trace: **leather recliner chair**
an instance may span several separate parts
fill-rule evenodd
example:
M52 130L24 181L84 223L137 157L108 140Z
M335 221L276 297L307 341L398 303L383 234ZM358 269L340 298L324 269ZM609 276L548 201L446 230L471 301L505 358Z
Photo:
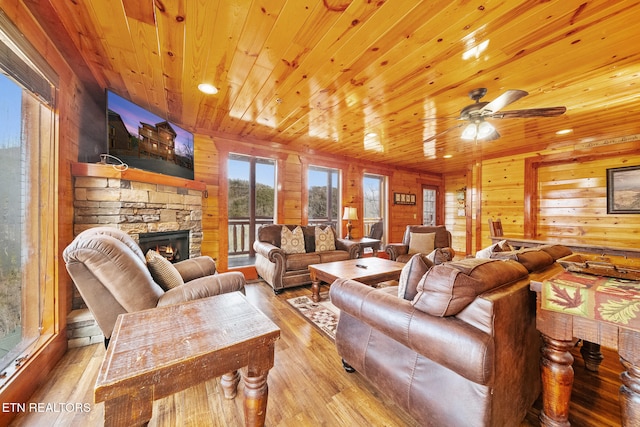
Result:
M65 248L63 255L67 270L105 337L105 346L107 346L118 315L163 306L170 305L235 291L244 293L245 279L241 272L232 272L217 274L214 260L207 256L196 257L173 264L185 283L166 291L153 279L141 249L133 239L123 231L109 227L96 227L82 232Z
M411 245L411 238L412 234L434 234L434 245L433 249L444 248L450 248L452 244L452 235L446 228L444 225L434 226L408 225L405 230L402 243L391 243L386 246L385 250L391 260L406 263L414 254L410 251ZM427 251L425 255L429 253L431 251Z

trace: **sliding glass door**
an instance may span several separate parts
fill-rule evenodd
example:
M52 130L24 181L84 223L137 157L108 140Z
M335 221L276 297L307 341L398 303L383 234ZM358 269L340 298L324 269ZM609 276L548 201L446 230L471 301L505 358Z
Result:
M310 166L308 170L308 225L320 225L329 224L338 229L339 217L339 170L314 166Z
M276 162L271 159L247 156L230 153L228 161L228 199L229 267L248 265L253 265L255 261L253 246L257 230L260 225L273 223L276 199L275 185L276 175Z

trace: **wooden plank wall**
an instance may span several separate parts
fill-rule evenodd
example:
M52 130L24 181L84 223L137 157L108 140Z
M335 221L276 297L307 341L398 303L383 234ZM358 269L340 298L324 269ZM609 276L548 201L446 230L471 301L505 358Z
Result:
M539 209L537 233L541 236L566 240L573 240L578 243L600 244L604 246L637 247L640 242L640 214L607 214L607 169L640 164L640 154L623 159L619 157L608 157L581 163L569 161L558 164L543 165L538 168L538 205Z
M501 219L505 235L522 236L524 231L524 183L525 177L524 156L493 159L482 162L482 175L480 189L480 203L481 215L479 219L482 231L481 248L491 244L488 232L488 219Z
M637 247L640 242L640 214L606 214L606 169L640 164L640 155L635 142L614 144L583 148L579 146L563 150L532 153L483 161L481 167L480 193L481 203L481 237L475 245L475 251L491 244L487 222L488 218L501 218L505 235L537 239L552 239L560 242L593 244L606 246Z
M467 186L467 174L450 174L445 177L445 207L445 219L444 223L446 227L452 234L452 247L460 257L467 254L467 234L466 207L459 203L456 197L457 191ZM465 209L464 214L459 216L459 209Z
M218 166L220 161L218 151L213 142L212 138L201 135L194 135L194 179L206 183L206 191L202 201L202 220L203 237L201 251L202 255L208 255L217 260L220 249L220 232L219 228L221 207L220 188L219 184L220 178L220 171ZM226 211L226 202L224 205Z

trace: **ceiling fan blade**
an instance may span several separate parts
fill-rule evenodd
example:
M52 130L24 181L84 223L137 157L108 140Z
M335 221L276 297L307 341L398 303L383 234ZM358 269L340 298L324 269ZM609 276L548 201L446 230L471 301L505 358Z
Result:
M443 120L448 120L457 119L460 117L457 115L451 115L453 116L448 116L432 117L428 117L419 119L420 121L424 121Z
M503 108L512 103L528 95L528 92L521 90L507 90L507 91L483 107L480 111L480 115L490 115L495 113L499 111Z
M494 118L500 119L507 118L519 118L542 117L555 117L564 114L566 111L566 107L562 106L558 107L538 108L529 109L505 111L489 115L489 117Z
M423 141L423 143L429 142L433 140L446 133L463 126L465 124L458 124L458 125L451 127L428 138Z

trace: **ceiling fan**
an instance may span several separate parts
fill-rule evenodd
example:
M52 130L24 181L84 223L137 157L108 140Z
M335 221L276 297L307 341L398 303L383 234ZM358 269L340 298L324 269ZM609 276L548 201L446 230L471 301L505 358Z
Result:
M484 119L490 118L493 119L516 118L549 117L555 117L563 114L566 110L565 106L557 107L539 108L518 110L500 111L506 106L528 95L528 92L521 90L508 90L492 101L490 102L479 102L487 93L487 88L478 88L469 92L469 97L476 102L469 105L462 109L457 119L469 122L463 131L461 138L467 140L480 140L489 141L497 139L501 136L493 126ZM464 124L460 124L447 129L425 140L424 142L430 141L454 129L464 126Z

